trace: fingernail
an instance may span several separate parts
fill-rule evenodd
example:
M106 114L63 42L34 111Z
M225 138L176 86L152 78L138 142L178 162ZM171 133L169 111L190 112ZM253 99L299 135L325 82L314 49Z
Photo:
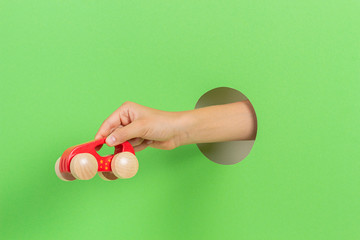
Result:
M107 143L111 145L115 143L116 140L114 136L109 136L106 140Z

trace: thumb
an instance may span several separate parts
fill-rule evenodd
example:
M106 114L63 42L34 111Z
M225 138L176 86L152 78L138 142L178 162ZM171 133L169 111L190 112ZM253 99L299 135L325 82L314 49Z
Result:
M109 146L115 146L120 144L133 138L139 137L143 137L146 131L143 122L138 120L131 123L123 127L120 127L114 130L106 139L106 144Z

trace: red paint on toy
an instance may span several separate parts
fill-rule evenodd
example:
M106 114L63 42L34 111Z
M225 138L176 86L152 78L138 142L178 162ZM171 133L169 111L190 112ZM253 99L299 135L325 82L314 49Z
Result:
M121 152L130 152L135 154L134 150L132 146L129 142L125 142L119 145L115 146L114 150L114 154L106 156L101 156L97 153L96 148L105 144L105 138L103 138L98 140L92 141L82 144L71 147L64 151L61 157L59 167L61 172L70 172L70 167L71 159L76 155L82 153L89 153L93 155L96 159L98 163L98 172L111 172L111 163L113 156Z

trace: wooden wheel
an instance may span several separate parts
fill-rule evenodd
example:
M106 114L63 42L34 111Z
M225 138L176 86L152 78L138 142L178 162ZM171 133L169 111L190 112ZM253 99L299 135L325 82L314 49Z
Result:
M98 172L99 177L103 179L104 180L109 181L118 179L119 178L115 176L114 173L110 172Z
M112 171L116 177L124 179L129 178L130 178L136 175L139 166L138 161L135 155L129 152L121 152L123 153L116 154L113 158L111 164Z
M83 153L75 155L71 160L70 167L71 172L75 178L82 180L88 180L92 178L96 175L98 168L98 166L96 158L92 155L88 153Z
M71 173L67 172L60 172L60 168L59 166L60 162L60 158L58 158L57 162L56 160L55 168L55 172L58 178L59 178L64 181L72 181L76 179Z

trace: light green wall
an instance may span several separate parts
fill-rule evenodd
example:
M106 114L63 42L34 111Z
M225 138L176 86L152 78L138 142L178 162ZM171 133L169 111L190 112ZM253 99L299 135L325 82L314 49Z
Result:
M360 49L360 2L335 0L275 1L152 1L68 1L33 1L1 0L0 5L0 167L0 239L7 239L175 239L360 239L359 175L360 169L359 135ZM63 182L55 177L54 163L66 148L92 139L102 121L126 99L159 109L176 111L192 109L201 94L220 85L238 89L252 101L258 117L258 134L252 153L239 164L228 166L218 165L206 159L194 145L181 147L172 151L149 149L138 154L140 170L134 179L108 183L97 178L87 181Z

